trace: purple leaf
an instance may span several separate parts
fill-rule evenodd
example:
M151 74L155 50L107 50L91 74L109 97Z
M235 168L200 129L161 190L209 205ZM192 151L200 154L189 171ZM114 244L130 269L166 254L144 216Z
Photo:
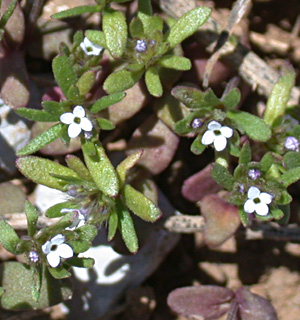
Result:
M197 316L201 316L207 320L214 319L219 317L226 313L229 309L229 304L232 299L234 295L233 291L229 289L211 285L207 285L208 286L188 287L180 288L176 289L169 294L167 302L170 308L177 313L182 316L189 318Z
M235 292L236 300L239 305L239 312L241 320L277 320L278 318L275 310L271 303L266 299L250 292L247 288L240 288Z

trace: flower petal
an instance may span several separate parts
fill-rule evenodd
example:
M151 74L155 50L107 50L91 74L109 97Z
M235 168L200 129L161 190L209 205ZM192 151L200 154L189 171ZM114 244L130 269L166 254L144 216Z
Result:
M248 199L244 204L244 211L247 213L253 213L255 210L256 205L255 204L253 201L253 200Z
M221 151L225 149L227 144L227 139L223 136L217 136L214 141L214 147L216 151Z
M219 122L215 121L211 121L208 125L208 129L213 131L214 130L220 130L221 128L221 124Z
M61 234L59 234L57 235L50 240L52 246L53 245L59 245L65 242L65 236Z
M68 130L68 134L70 138L76 138L81 132L81 125L76 123L73 123L69 125Z
M233 133L233 129L231 129L231 128L227 126L223 126L220 130L222 135L227 138L228 138L232 137Z
M60 258L57 252L56 251L54 252L50 252L47 256L47 260L49 264L52 268L56 268L60 263Z
M60 121L65 124L69 124L73 123L75 116L74 117L73 113L69 112L65 113L63 113L60 117Z
M76 106L75 107L73 111L73 115L76 117L83 118L85 115L85 110L82 106L78 105Z
M81 121L80 125L82 129L82 130L87 131L91 131L93 128L92 122L87 118L85 117L81 119Z
M215 138L215 135L213 131L207 130L203 135L201 141L202 144L204 145L208 145L213 143Z
M271 203L273 198L272 195L268 194L269 193L262 192L259 196L259 198L262 202L266 204L270 204Z
M263 216L267 215L269 211L269 206L268 208L267 204L263 203L258 203L257 205L256 203L255 210L257 214Z
M51 247L51 243L52 242L48 241L46 242L42 245L42 249L43 253L47 255L48 254L49 254Z
M259 196L261 192L257 187L251 186L248 191L247 196L248 198L253 200L254 199L258 197L259 197Z
M64 244L59 245L56 251L56 252L60 257L65 258L69 258L73 256L73 251L72 247L67 244L63 243Z

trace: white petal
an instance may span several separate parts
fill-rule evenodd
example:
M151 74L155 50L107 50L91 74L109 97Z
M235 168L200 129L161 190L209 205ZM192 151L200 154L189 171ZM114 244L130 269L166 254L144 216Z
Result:
M260 191L257 187L251 186L248 191L247 196L250 199L254 199L258 197L259 197L259 196L261 192Z
M81 119L81 121L80 125L82 129L82 130L87 131L91 131L93 128L93 126L91 122L88 118L85 117Z
M220 130L222 135L227 138L230 138L233 134L233 129L229 128L231 127L223 126Z
M85 111L83 107L79 105L75 107L73 111L73 115L76 117L83 118L85 115Z
M51 246L51 242L49 241L46 242L46 243L42 245L42 249L43 253L47 255L48 254L49 254Z
M221 128L221 124L219 122L215 121L211 121L208 125L208 129L213 131L214 130L220 130Z
M69 258L73 256L73 251L72 247L67 244L63 243L64 244L59 245L56 251L56 252L60 257L65 258Z
M214 141L214 146L216 150L217 151L221 151L225 149L227 144L227 139L223 136L217 136Z
M72 114L74 113L68 112L63 114L60 117L60 121L65 124L69 124L73 123L75 116Z
M93 45L93 44L86 36L83 41L84 45L87 47L92 47Z
M267 204L263 203L259 203L257 204L256 205L255 210L257 214L263 216L267 215L269 211L269 206L268 208Z
M203 145L207 145L212 144L215 138L215 135L213 131L208 130L208 131L205 132L202 137L201 142Z
M56 268L60 263L60 258L56 251L54 252L50 252L47 256L47 260L49 264L52 268Z
M82 50L83 50L85 54L89 55L89 50L88 52L86 46L83 41L82 43L81 41L80 46Z
M259 199L264 203L266 204L270 204L272 202L272 198L274 198L269 194L264 192L259 195Z
M73 123L69 125L68 130L68 134L70 138L76 138L81 132L81 125L76 123Z
M52 246L53 245L59 245L65 242L65 236L61 234L59 234L57 235L50 240Z
M244 204L244 211L247 213L253 213L255 210L255 206L256 206L254 202L253 201L253 200L248 199Z

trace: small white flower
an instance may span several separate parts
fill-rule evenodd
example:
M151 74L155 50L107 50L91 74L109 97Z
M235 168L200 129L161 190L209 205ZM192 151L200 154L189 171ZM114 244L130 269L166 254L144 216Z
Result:
M208 129L204 134L202 137L201 142L204 145L208 145L213 144L216 151L221 151L225 149L227 144L227 139L233 136L233 129L230 129L232 128L226 126L222 126L219 122L215 121L211 121L208 125Z
M148 48L147 43L145 40L137 40L136 43L135 50L140 53L145 52L147 49Z
M92 42L86 37L85 37L83 41L80 44L81 49L83 50L86 55L92 55L96 56L100 55L103 49L104 49L103 47Z
M256 187L253 186L249 188L247 195L248 199L244 204L244 211L247 213L251 213L256 212L258 215L265 216L269 213L269 209L268 204L270 204L272 201L273 196L267 193L263 192L262 192Z
M86 117L85 116L85 111L83 107L78 105L74 108L73 113L69 112L65 113L60 116L60 121L65 124L69 124L68 130L68 134L70 138L75 138L80 134L82 130L87 131L92 131L93 127L92 122Z
M65 213L74 212L74 219L72 223L69 227L66 228L66 230L71 230L71 231L76 229L84 225L85 225L86 221L86 217L85 216L81 211L77 209L73 209L63 208L61 211L61 213Z
M63 243L65 242L65 236L61 234L58 234L50 240L45 243L42 247L42 252L46 255L48 263L52 268L56 268L60 263L61 258L71 258L73 255L73 250L71 246L67 244Z

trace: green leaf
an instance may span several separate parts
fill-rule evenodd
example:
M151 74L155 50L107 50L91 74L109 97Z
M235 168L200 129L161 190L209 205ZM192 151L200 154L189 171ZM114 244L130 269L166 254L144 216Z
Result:
M54 205L47 209L47 210L45 213L46 216L50 218L57 218L65 215L66 214L65 212L61 212L62 209L73 209L75 210L80 208L73 203L75 202L68 201L64 201L66 202L59 203Z
M57 115L51 114L45 111L41 110L32 109L28 108L18 108L15 112L19 115L27 119L35 121L44 122L52 122L59 121L59 117Z
M264 173L266 174L270 169L271 167L274 163L274 159L271 153L269 152L262 157L262 158L260 162L260 170Z
M272 215L274 219L278 220L284 217L284 215L283 211L278 208L274 209L271 210L271 215Z
M133 72L123 69L112 73L108 76L104 82L103 87L105 91L109 94L112 94L118 92L124 91L132 87L135 83L139 81L144 72L144 70L136 71L138 72Z
M148 16L152 16L153 13L152 10L151 0L138 0L138 14L142 13L143 14Z
M103 97L98 100L92 105L91 110L90 108L91 113L96 113L101 111L112 105L117 103L123 99L126 95L126 93L124 92L116 92L116 93L109 95Z
M223 103L226 109L229 110L233 109L237 106L240 101L241 97L241 95L240 91L236 88L235 88L229 92L225 97L223 100Z
M56 19L62 19L77 16L86 13L91 13L100 12L101 10L102 9L98 6L91 6L85 5L83 6L79 6L69 9L61 11L52 15L51 14L51 18Z
M96 227L92 225L86 224L82 226L81 227L76 229L75 232L78 234L81 241L85 241L89 242L93 241L96 236L97 236L98 232Z
M93 266L95 262L93 258L82 258L74 257L70 259L68 259L67 263L75 267L84 268L89 268L93 267Z
M118 214L114 211L113 210L110 214L108 222L108 236L107 240L110 241L113 239L116 233L118 226L119 222L118 218Z
M4 291L3 287L0 287L0 297L3 295Z
M102 31L94 30L88 30L84 32L86 33L85 34L90 41L105 48L107 47L105 39L105 36L103 32Z
M298 167L289 170L282 174L280 178L284 186L287 187L292 184L294 183L300 179L300 167Z
M209 17L211 13L211 9L207 7L196 7L195 9L191 10L186 13L178 20L172 26L168 35L166 39L170 44L170 48L174 48L174 47L182 42L187 38L196 32L201 25L204 24Z
M143 153L143 150L139 150L130 155L126 158L117 166L116 171L118 175L120 183L120 187L122 187L124 185L128 171L136 164L141 157Z
M14 254L18 254L18 252L17 247L20 242L20 239L15 231L6 221L2 220L0 220L0 241L4 248L8 251Z
M32 276L31 293L33 298L35 302L38 302L40 298L41 291L42 277L43 276L42 273L43 268L42 265L37 265L39 266L31 266Z
M172 95L184 104L189 108L191 109L195 109L211 107L215 107L220 106L221 102L216 96L212 90L210 89L204 92L198 89L192 87L184 86L176 86L171 92Z
M66 109L59 103L55 101L43 101L42 103L42 107L43 107L45 111L51 114L56 115L59 117L62 113L66 112Z
M245 228L246 227L249 226L250 222L248 214L241 208L240 207L238 211L241 221L241 222Z
M264 120L258 117L246 112L240 111L236 111L232 110L227 112L227 117L237 124L249 137L250 138L257 141L262 141L264 142L268 140L271 136L271 130L268 125L264 122Z
M157 64L162 67L167 68L183 71L188 70L190 70L192 65L190 59L183 57L171 55L165 55L157 61Z
M145 82L148 90L150 94L156 97L161 97L163 93L163 88L160 79L157 67L153 66L146 70L145 77Z
M38 309L40 310L59 303L70 298L72 294L71 284L69 280L56 280L48 272L47 268L43 267L42 274L42 280L39 300L36 302L32 296L32 270L28 265L21 263L13 261L2 263L0 267L0 279L4 292L1 298L0 303L1 307L7 310L34 310Z
M136 215L142 219L149 222L155 222L161 215L162 214L160 210L151 200L146 197L140 192L135 189L131 186L127 184L126 184L122 190L122 195L125 203L128 208Z
M67 271L64 267L60 265L61 266L59 266L55 268L48 267L48 270L51 275L56 279L62 279L69 278L71 275L71 273Z
M125 49L127 38L127 24L124 16L122 12L114 10L110 8L106 8L103 12L103 17L102 26L104 34L107 47L111 54L115 58L120 58L123 54Z
M74 252L74 253L78 254L87 251L91 246L91 242L83 240L69 240L68 243L72 248Z
M74 104L79 104L82 100L80 96L79 88L75 85L71 85L69 88L67 96L69 100L70 99L73 103L74 101Z
M51 188L57 189L65 192L67 185L67 183L61 180L52 177L49 173L51 173L78 178L78 175L72 170L53 161L47 159L41 158L34 156L28 156L22 157L17 159L16 164L21 173L28 178L37 183L42 184Z
M252 156L251 152L251 148L248 142L245 142L241 150L239 160L239 164L241 164L248 165L248 164L251 160Z
M110 120L103 118L97 118L97 122L100 129L103 130L112 130L116 127L115 126Z
M270 96L267 102L266 111L265 109L264 118L265 122L271 127L277 119L285 114L285 112L290 96L290 94L295 82L295 72L292 70L290 70L281 77L279 79L273 88Z
M12 0L9 4L6 10L2 16L0 20L0 29L3 29L5 26L7 22L13 13L17 3L17 0Z
M136 17L132 19L129 25L129 27L130 33L132 38L138 38L140 39L144 37L144 30L143 25L140 19Z
M111 197L117 196L119 192L119 182L117 174L115 170L105 152L104 148L98 143L94 145L96 152L95 156L90 155L88 151L89 149L88 145L94 143L92 142L84 141L82 148L83 153L85 161L90 173L99 189L101 191L105 194Z
M228 169L218 163L214 163L214 165L213 169L211 173L214 180L220 185L227 190L230 191L233 189L234 182L234 178L233 177L228 170Z
M289 152L287 152L283 157L283 162L284 164L286 169L290 169L300 167L300 156L299 152L291 151Z
M202 139L201 135L198 135L194 140L192 144L190 150L191 148L191 152L192 152L197 155L203 154L202 153L206 148L206 146L201 143L201 137Z
M79 177L85 180L93 181L93 180L88 170L85 165L81 160L81 159L76 156L72 155L67 155L65 158L66 164L67 162L68 167L78 174Z
M56 57L55 57L52 62L52 67L55 79L62 90L62 91L67 98L68 98L68 94L69 88L77 83L77 79L73 69L72 64L69 58L65 55L60 55Z
M87 72L83 73L77 82L76 86L77 86L79 90L79 94L82 96L85 96L92 88L95 82L96 77L96 73L93 71L85 71Z
M25 206L25 212L27 220L28 229L28 233L29 237L33 237L36 231L36 226L38 219L38 213L36 208L28 201L26 201Z
M63 124L62 123L58 123L47 130L32 140L25 146L18 151L16 152L17 156L22 156L31 154L39 150L46 145L57 139L61 134L63 126Z
M139 247L138 245L138 241L136 233L132 219L129 212L128 212L119 198L117 198L116 201L116 208L118 216L119 222L119 227L122 238L123 239L126 246L130 252L135 253L136 253Z

